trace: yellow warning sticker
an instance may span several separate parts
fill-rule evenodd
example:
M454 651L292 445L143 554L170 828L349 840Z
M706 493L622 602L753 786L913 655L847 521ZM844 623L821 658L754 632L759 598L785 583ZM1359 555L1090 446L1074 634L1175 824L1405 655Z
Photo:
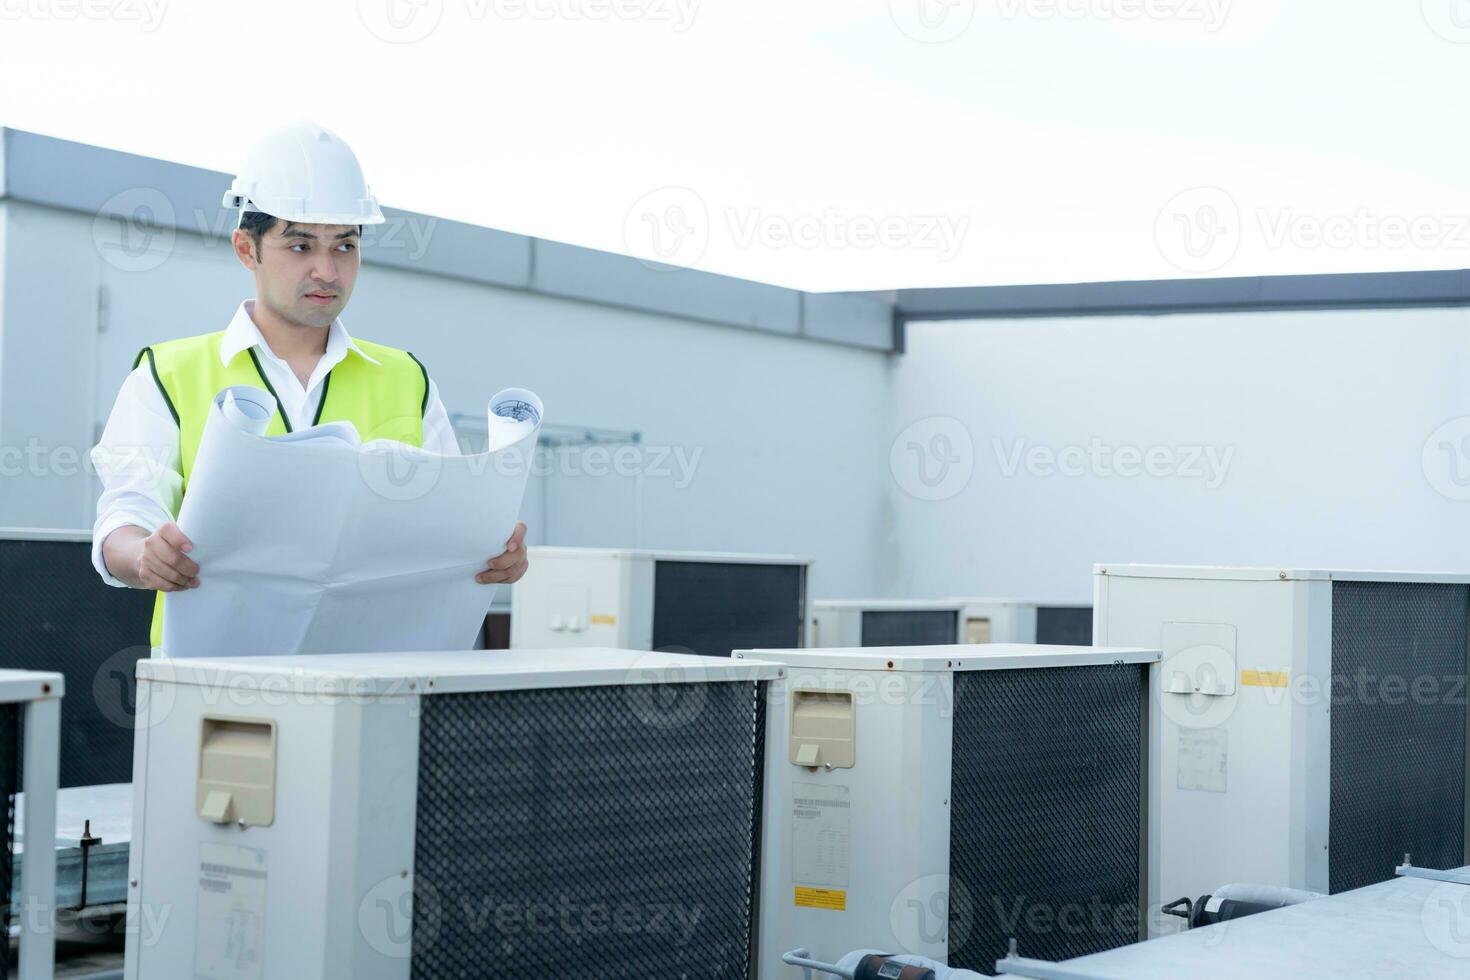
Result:
M595 614L590 617L590 622L594 625L616 625L617 620L615 615L605 614Z
M1241 683L1245 686L1284 688L1288 686L1288 674L1284 672L1274 672L1251 670L1242 670L1241 675Z
M846 892L841 890L822 889L803 887L796 887L795 892L795 905L799 907L822 909L838 911L845 911L846 903Z

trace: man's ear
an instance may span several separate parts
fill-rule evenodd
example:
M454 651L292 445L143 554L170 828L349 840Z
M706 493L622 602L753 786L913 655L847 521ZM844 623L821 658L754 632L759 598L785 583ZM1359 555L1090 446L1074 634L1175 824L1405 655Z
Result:
M240 228L236 228L232 234L232 246L237 259L248 269L254 271L259 261L259 254L255 247L255 241L248 232Z

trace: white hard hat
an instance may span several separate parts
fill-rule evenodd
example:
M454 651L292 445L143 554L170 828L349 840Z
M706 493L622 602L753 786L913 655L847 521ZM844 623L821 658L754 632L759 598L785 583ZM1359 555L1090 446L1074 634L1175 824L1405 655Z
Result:
M385 220L350 147L334 133L304 119L271 131L249 149L240 171L222 200L223 206L261 212L292 222L326 224L378 224Z

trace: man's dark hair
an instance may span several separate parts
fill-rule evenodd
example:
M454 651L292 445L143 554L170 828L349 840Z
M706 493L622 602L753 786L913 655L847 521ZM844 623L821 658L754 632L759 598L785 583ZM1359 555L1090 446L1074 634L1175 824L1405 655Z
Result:
M256 259L260 259L260 247L262 238L272 230L279 218L259 211L246 210L241 212L238 227L245 230L255 244ZM360 236L362 232L362 225L357 225L357 231Z

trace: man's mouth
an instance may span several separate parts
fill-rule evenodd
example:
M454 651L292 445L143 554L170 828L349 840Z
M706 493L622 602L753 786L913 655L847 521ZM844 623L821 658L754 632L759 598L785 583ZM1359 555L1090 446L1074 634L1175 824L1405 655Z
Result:
M332 302L337 298L335 293L314 292L306 294L306 298L311 301L320 305L326 305Z

